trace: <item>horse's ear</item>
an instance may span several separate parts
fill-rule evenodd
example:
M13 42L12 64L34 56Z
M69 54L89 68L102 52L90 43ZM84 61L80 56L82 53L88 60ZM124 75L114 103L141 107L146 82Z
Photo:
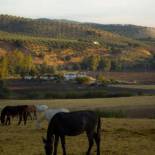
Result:
M45 145L47 141L44 137L43 138L42 136L42 140Z

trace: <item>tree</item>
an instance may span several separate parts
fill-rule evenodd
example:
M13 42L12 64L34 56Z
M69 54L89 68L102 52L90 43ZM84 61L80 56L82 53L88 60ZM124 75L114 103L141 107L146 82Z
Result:
M121 71L122 69L122 62L118 59L113 59L111 62L111 70L114 71Z
M106 71L106 72L111 70L111 60L108 58L101 57L98 68L100 70Z
M1 61L0 64L0 79L4 79L7 78L9 73L8 69L9 65L8 67L8 61L7 57L4 56Z
M100 58L98 57L100 56L91 56L87 57L82 61L81 66L82 69L88 69L86 70L96 71L98 67Z
M99 56L90 56L89 59L89 69L93 71L96 71L98 67L100 59Z

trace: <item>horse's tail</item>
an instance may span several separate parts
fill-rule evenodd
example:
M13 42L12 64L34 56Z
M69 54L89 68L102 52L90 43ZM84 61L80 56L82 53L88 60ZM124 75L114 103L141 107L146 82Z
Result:
M6 109L7 108L4 108L1 113L1 115L0 119L2 124L6 123L5 122Z

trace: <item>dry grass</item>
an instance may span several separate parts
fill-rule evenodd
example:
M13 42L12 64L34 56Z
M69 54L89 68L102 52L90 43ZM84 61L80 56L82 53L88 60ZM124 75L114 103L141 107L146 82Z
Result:
M155 149L155 119L125 119L103 118L102 121L102 128L101 155L154 155ZM43 145L41 140L42 136L46 136L47 125L45 121L43 125L44 129L38 130L35 129L35 125L33 121L29 121L25 127L24 125L18 126L15 119L11 126L0 126L0 154L5 155L45 155ZM10 104L10 105L25 104L46 104L52 107L64 107L76 109L81 109L101 107L107 108L122 107L127 107L130 109L136 107L140 108L144 106L149 106L154 108L155 102L155 96L147 96L143 97L137 97L119 98L99 99L95 99L65 100L0 100L1 107ZM79 136L73 137L67 137L67 149L68 155L84 155L88 145L86 135L84 134ZM60 145L59 144L58 155L61 155L62 153ZM95 155L95 148L93 146L92 155Z
M113 87L117 87L126 88L137 89L150 90L155 90L155 85L128 85L120 84L122 85L119 84L117 85L112 85Z
M127 119L102 119L102 128L101 155L139 155L137 154L146 155L154 155L155 149L155 120L141 119L133 119L135 120ZM28 122L28 126L17 126L15 121L11 126L4 127L0 126L0 151L2 155L44 155L43 145L42 142L41 137L46 135L46 130L35 130L33 122ZM87 142L86 134L82 134L84 135L73 137L67 137L66 142L68 155L83 155L87 148L88 143ZM59 144L58 155L61 155L62 153L61 149ZM93 146L92 155L95 155L95 148ZM47 124L44 124L44 128L47 128Z
M155 72L111 72L103 74L105 75L105 77L109 79L110 78L117 80L130 81L135 81L139 83L151 83L149 84L155 83Z
M125 107L129 106L131 107L140 106L138 107L147 106L155 106L155 96L135 96L133 97L129 97L111 98L91 99L66 99L52 100L54 99L46 100L0 100L0 106L1 108L6 105L10 105L29 104L45 104L52 108L63 107L73 109L85 109L104 108L109 107L107 108L118 107Z

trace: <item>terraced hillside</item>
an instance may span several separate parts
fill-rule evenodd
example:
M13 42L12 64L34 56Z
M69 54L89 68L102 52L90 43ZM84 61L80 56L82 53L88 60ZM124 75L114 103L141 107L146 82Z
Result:
M20 17L5 15L0 15L0 57L4 57L8 53L16 51L20 51L27 54L31 54L34 64L42 64L58 66L67 66L64 68L75 69L73 68L79 69L79 65L87 58L91 56L96 57L105 57L113 61L110 66L114 66L116 61L120 60L121 66L125 66L125 68L134 68L142 70L146 69L146 64L149 64L148 68L151 70L153 69L152 63L154 59L155 48L153 43L149 41L136 40L127 35L123 33L116 33L110 30L111 26L106 30L104 26L95 25L69 21L65 20L36 19L31 19ZM127 26L126 29L131 33L135 34L135 31L131 31L131 26Z

